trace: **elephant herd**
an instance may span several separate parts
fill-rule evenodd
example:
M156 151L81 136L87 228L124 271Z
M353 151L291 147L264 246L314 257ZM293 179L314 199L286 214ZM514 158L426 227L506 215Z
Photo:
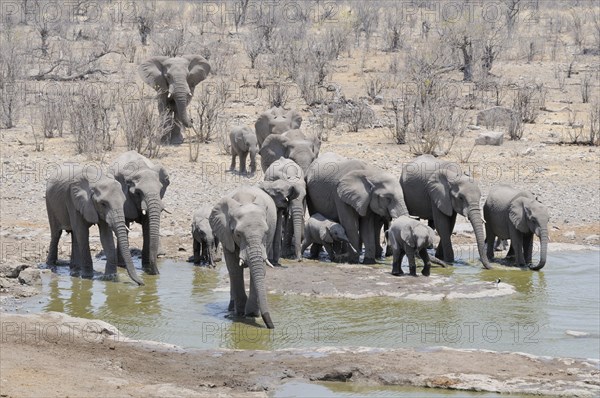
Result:
M430 155L422 155L403 165L400 178L359 159L347 158L331 152L320 154L320 140L305 135L301 129L302 118L296 111L273 107L260 115L254 127L234 127L230 134L233 173L239 156L239 173L246 174L246 158L250 154L250 172L256 171L256 154L260 154L264 180L255 185L243 185L226 194L214 204L202 204L194 214L192 221L193 255L189 260L214 266L219 257L217 247L221 246L230 281L230 310L241 316L262 317L268 329L274 327L267 301L266 266L278 266L281 258L302 260L305 250L311 247L310 258L317 258L323 246L331 260L357 263L363 253L363 264L373 264L385 255L393 255L392 275L402 275L402 257L407 256L410 274L416 276L416 255L424 261L422 274L429 277L431 261L444 265L455 261L451 238L458 213L466 217L472 225L481 262L485 268L491 268L495 238L511 240L508 256L514 257L516 264L538 270L546 264L548 211L532 194L502 184L492 188L481 211L480 205L481 193L473 178L463 174L454 163L442 161ZM166 169L134 151L129 151L115 158L106 174L88 168L66 167L47 185L46 202L51 234L47 264L56 264L61 231L72 233L71 274L90 278L93 272L89 243L89 227L98 223L101 243L106 257L105 279L116 279L118 265L124 266L133 281L143 284L133 265L128 242L128 225L135 221L143 226L142 269L149 274L158 274L157 261L161 212L166 210L162 201L170 182ZM210 66L201 56L186 56L182 58L154 57L142 64L140 70L144 79L159 91L159 107L171 109L184 127L191 123L185 110L196 84L209 74ZM531 265L534 233L541 241L540 262L536 265ZM435 232L440 236L434 258L426 250L434 244ZM244 268L250 268L249 296L244 285ZM388 244L382 248L382 230ZM417 219L429 220L428 226ZM116 249L112 234L117 238Z

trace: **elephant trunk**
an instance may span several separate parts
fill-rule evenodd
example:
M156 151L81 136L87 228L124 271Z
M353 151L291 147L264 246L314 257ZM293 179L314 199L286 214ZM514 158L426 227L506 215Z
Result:
M390 206L389 209L389 215L391 219L394 219L404 215L408 217L408 211L404 202L403 197L400 198L403 200L393 201L392 201Z
M541 248L540 249L540 259L537 265L535 266L530 266L530 269L535 271L539 271L540 270L545 266L547 250L547 246L549 238L548 237L548 232L546 227L542 228L539 236Z
M120 253L125 262L126 269L130 278L139 285L144 285L143 281L139 278L134 267L130 251L124 214L122 212L116 211L113 215L112 223L112 228L117 238L117 241Z
M214 237L209 234L206 237L206 242L207 248L206 252L208 257L208 262L210 266L214 268L216 266L214 262L213 256L213 252L216 249L215 244Z
M291 205L291 213L293 225L294 242L294 246L296 259L300 261L302 258L301 248L302 244L302 232L304 229L304 211L303 198L297 198L292 200Z
M185 127L192 127L192 124L187 112L187 108L189 96L190 91L186 84L185 87L177 87L173 96L175 101L178 118Z
M478 204L469 208L468 213L468 217L471 224L473 228L475 235L481 262L486 269L491 269L492 267L487 256L485 245L485 236L484 231L483 222L480 209Z
M247 251L248 255L248 259L247 263L249 267L251 278L251 283L253 283L257 296L259 309L263 320L268 329L274 329L274 325L271 319L268 306L267 300L265 278L266 274L265 265L266 260L263 256L262 242L258 241L252 242L248 242L249 246Z
M159 245L160 223L160 216L163 209L162 201L160 199L158 195L146 196L147 214L147 220L149 232L149 251L148 264L143 264L145 271L149 274L154 275L159 274L157 263L158 249Z

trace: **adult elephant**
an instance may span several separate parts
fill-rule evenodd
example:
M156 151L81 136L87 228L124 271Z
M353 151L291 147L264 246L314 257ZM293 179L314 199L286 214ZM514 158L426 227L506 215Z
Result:
M306 185L303 172L300 166L292 160L281 157L269 166L265 173L264 181L258 185L273 198L278 208L278 219L276 231L283 231L283 244L281 244L281 233L277 232L275 238L275 249L277 250L279 245L283 248L282 253L283 256L293 255L296 260L301 261L302 257L301 247L302 245L302 235L304 228L304 217L306 202ZM279 252L274 254L274 258L279 258Z
M273 329L274 325L271 319L267 301L265 278L265 264L270 265L267 254L272 251L272 246L276 224L276 208L272 198L258 187L242 186L224 197L214 206L209 219L211 228L222 244L223 252L229 275L231 300L229 306L229 310L250 317L258 317L259 310L263 320L268 328ZM250 269L250 295L246 295L242 265Z
M456 220L456 215L460 214L468 218L474 230L480 258L485 268L491 268L485 250L483 222L480 207L481 193L477 184L472 178L462 174L458 165L454 163L441 161L430 155L421 155L411 162L404 164L400 181L402 188L405 193L405 201L410 215L424 219L433 220L433 224L439 235L440 239L435 256L447 262L454 262L454 254L451 241L451 236Z
M185 55L181 57L153 56L140 64L138 71L143 80L158 92L158 109L160 114L167 113L172 126L170 132L169 144L179 144L183 142L183 136L181 132L181 124L185 127L192 127L192 123L187 111L187 107L190 102L197 84L206 79L211 69L206 59L199 55Z
M295 110L286 110L281 107L274 107L260 114L255 124L255 129L259 145L260 147L269 134L281 134L289 130L298 129L300 128L302 121L301 115Z
M493 260L494 254L494 241L496 236L502 239L511 239L511 247L515 257L516 265L521 266L528 264L531 270L540 270L545 266L548 240L548 231L547 227L549 218L548 212L545 206L538 202L534 195L528 192L518 190L509 185L503 184L491 188L483 208L486 225L487 256L489 260ZM540 259L537 265L532 265L532 250L534 233L540 240Z
M48 182L45 198L51 233L51 240L47 260L48 265L54 265L57 260L59 239L63 230L71 233L72 247L70 267L72 275L93 278L93 266L89 243L89 228L94 224L98 224L101 243L106 257L105 278L117 278L117 253L114 246L113 233L116 235L120 251L130 278L139 285L144 284L135 271L130 254L124 212L125 197L118 182L111 176L105 175L100 168L63 167L57 169L57 176Z
M306 137L299 129L291 130L279 135L270 135L264 141L259 152L261 156L261 168L266 172L270 165L282 157L292 160L300 166L305 174L310 165L318 156L321 143L317 137L311 138Z
M326 153L315 160L308 169L306 174L308 198L307 202L310 215L321 213L324 217L342 224L353 247L360 251L363 242L365 246L364 263L372 265L375 261L380 231L381 219L389 221L394 218L408 214L405 204L401 187L397 179L392 175L356 159L348 159L333 153ZM349 256L349 261L358 263L358 253Z
M113 161L110 170L121 185L126 198L124 210L126 222L136 222L142 225L143 234L142 267L149 274L158 274L157 259L159 243L161 213L165 208L162 199L170 182L166 169L159 164L155 164L135 151L129 151L120 155Z

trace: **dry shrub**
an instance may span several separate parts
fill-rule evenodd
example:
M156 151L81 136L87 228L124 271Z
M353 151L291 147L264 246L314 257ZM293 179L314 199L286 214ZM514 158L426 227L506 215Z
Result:
M22 43L16 36L11 24L7 23L2 23L3 27L0 31L0 125L6 128L10 128L14 127L18 118L23 100L23 93L20 81L23 74L23 64Z
M275 82L267 87L268 98L268 102L269 108L276 107L285 107L289 99L288 87L280 82Z
M46 94L41 98L41 102L39 106L39 116L41 123L42 132L45 138L51 138L56 136L63 137L65 114L63 111L63 105L57 98L53 98Z
M590 127L589 130L589 142L591 145L600 146L600 101L597 99L591 103L589 118Z
M82 85L82 89L67 98L66 103L68 111L68 118L72 134L75 136L76 148L77 153L83 153L93 155L100 155L107 151L112 150L115 140L115 135L111 133L110 121L111 117L110 110L111 107L106 94L104 90L93 87L86 89Z
M135 150L139 153L151 158L158 156L163 138L171 131L172 125L172 119L165 113L157 114L156 109L156 101L149 99L142 99L130 101L123 98L117 106L118 118L118 122L124 133L128 150Z
M519 87L516 91L513 103L513 110L519 115L524 123L535 123L535 120L541 109L545 109L545 102L546 90L543 83L537 83L531 82Z

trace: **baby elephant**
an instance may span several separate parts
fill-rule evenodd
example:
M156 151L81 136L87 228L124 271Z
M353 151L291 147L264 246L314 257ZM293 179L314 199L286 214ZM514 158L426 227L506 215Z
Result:
M344 227L339 223L329 220L319 213L315 213L306 221L304 231L304 238L301 249L301 254L312 244L325 247L331 261L340 261L341 257L334 252L333 245L336 242L345 242L355 254L357 250L351 245L345 231ZM311 258L317 258L318 252L311 250Z
M253 174L256 170L256 155L259 150L256 134L248 127L244 126L238 126L233 128L230 134L231 150L232 158L230 170L235 170L236 156L239 156L240 160L240 168L239 170L241 174L246 173L246 159L248 154L250 154L250 169Z
M209 222L209 217L213 207L207 206L203 206L193 214L192 228L193 246L193 255L188 261L193 261L194 264L206 263L214 268L215 266L215 261L218 261L217 254L217 250L219 243L218 238L214 235Z
M421 273L425 276L430 276L430 263L431 261L426 248L434 244L434 231L429 227L416 220L406 216L401 216L393 221L388 231L386 231L386 239L390 242L393 252L393 264L392 275L403 275L404 273L401 266L404 255L407 255L409 263L409 271L410 275L417 276L416 271L415 255L417 255L424 261L424 267Z

